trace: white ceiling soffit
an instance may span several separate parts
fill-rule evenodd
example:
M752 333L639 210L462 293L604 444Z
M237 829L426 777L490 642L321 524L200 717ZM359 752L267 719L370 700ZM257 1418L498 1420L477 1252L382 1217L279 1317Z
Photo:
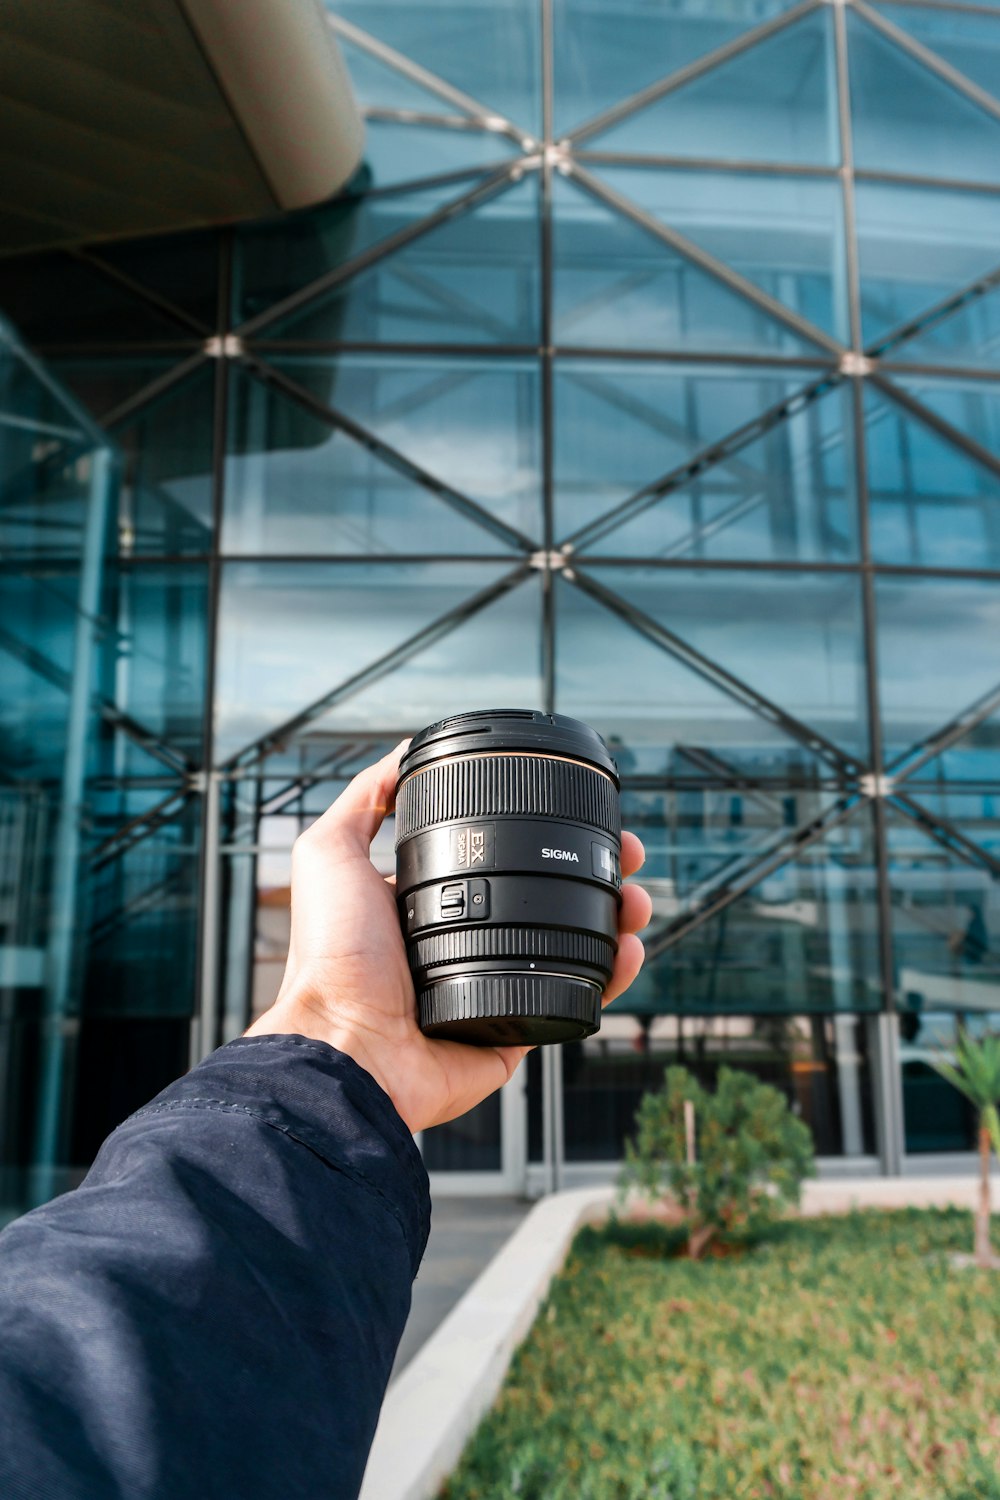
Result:
M235 220L305 206L330 196L350 178L362 159L363 129L343 62L319 0L4 0L0 8L0 254Z

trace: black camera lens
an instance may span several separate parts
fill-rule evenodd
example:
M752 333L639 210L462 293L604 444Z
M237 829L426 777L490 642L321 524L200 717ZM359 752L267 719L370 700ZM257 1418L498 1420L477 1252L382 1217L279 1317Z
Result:
M609 980L616 950L621 878L620 784L615 762L599 733L573 718L527 710L492 710L455 715L419 732L402 758L396 792L397 899L424 1034L480 1045L541 1044L584 1038L599 1029L602 991Z

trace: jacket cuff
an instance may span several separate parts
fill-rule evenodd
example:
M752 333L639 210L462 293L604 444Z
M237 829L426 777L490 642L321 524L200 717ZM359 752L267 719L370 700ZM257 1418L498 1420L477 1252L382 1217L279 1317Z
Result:
M322 1041L298 1035L279 1034L239 1038L219 1048L130 1118L171 1108L218 1106L251 1115L296 1140L376 1195L399 1222L409 1248L414 1276L422 1258L430 1228L430 1196L426 1169L412 1137L387 1094L355 1060Z

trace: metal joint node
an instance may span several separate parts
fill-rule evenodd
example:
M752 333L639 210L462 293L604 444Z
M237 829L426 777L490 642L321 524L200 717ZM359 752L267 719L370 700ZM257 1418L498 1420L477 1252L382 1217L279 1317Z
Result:
M241 358L244 353L244 345L242 340L237 334L228 334L221 336L217 335L209 338L204 343L204 353L211 358Z
M853 351L847 351L840 358L839 368L841 375L862 377L869 375L873 372L876 362L864 354Z
M531 554L528 560L529 566L533 569L540 571L561 571L567 567L567 556L560 550L555 549L547 550L543 549Z
M862 794L870 798L885 797L891 795L894 789L894 780L890 775L869 773L860 778L859 785Z

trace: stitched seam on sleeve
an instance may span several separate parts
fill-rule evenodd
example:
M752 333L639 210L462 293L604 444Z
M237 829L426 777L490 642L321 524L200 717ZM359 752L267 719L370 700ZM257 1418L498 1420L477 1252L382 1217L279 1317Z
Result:
M316 1154L332 1168L364 1188L381 1203L397 1222L409 1252L410 1248L406 1224L397 1206L363 1171L341 1160L333 1158L327 1149L311 1139L312 1131L294 1131L287 1125L240 1103L203 1097L192 1097L146 1106L134 1113L118 1130L122 1130L131 1122L161 1113L178 1112L190 1109L194 1112L242 1115L276 1130L281 1134L300 1143Z
M387 1099L392 1109L389 1124L404 1146L415 1149L412 1135L403 1122L392 1100L363 1067L347 1054L327 1043L318 1040L280 1033L254 1037L242 1037L234 1039L238 1045L233 1047L234 1053L262 1046L272 1049L276 1046L298 1048L312 1053L328 1061L343 1061L362 1087L382 1106L382 1101ZM224 1046L219 1052L226 1051Z

